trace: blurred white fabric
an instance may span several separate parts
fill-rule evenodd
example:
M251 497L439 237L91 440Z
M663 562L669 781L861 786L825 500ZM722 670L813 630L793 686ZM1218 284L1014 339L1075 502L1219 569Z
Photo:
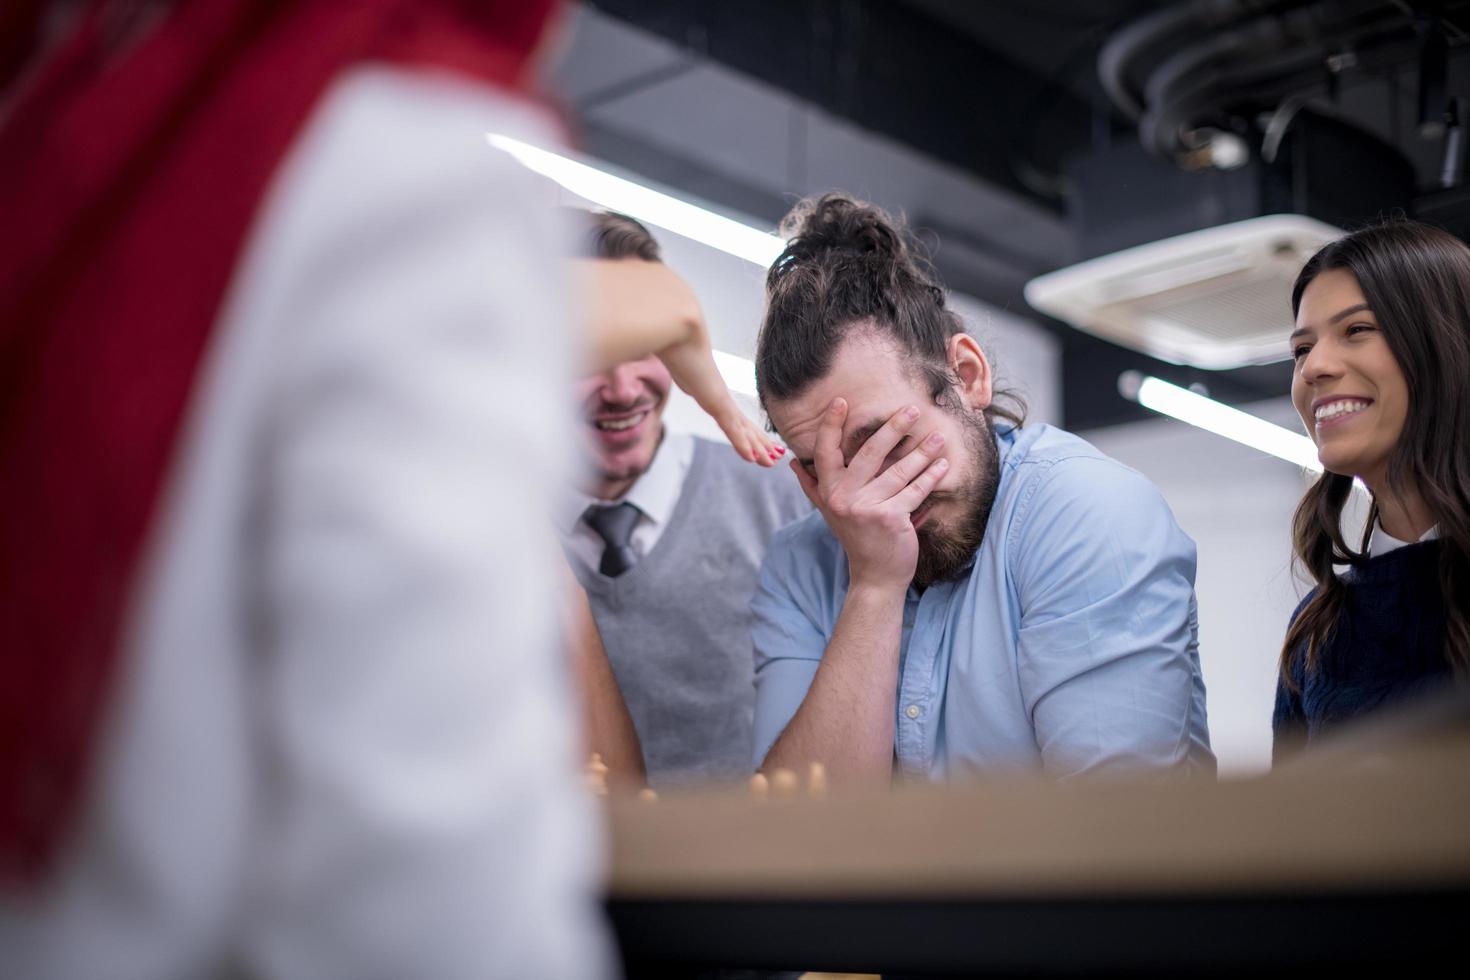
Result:
M555 540L542 510L570 477L569 361L560 257L565 249L535 178L484 142L489 129L554 144L554 128L531 107L454 80L383 68L354 72L330 91L279 172L230 291L194 394L187 427L132 605L123 663L78 836L40 895L0 895L0 975L18 978L172 978L223 974L291 978L601 977L610 971L611 949L594 901L602 850L591 802L579 788L575 714L555 628Z

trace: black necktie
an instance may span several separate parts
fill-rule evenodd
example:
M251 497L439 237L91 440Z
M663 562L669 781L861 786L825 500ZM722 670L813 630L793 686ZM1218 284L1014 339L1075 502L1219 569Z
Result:
M593 506L588 508L583 518L606 543L599 567L601 574L611 577L618 577L636 564L638 557L630 545L633 530L639 518L640 511L632 504L624 503L612 506Z

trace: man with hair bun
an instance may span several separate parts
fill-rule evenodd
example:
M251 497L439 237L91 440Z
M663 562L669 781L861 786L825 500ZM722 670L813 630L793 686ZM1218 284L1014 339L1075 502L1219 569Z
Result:
M736 451L686 433L668 432L662 418L672 386L668 355L629 360L580 380L575 387L587 466L559 521L564 550L587 598L596 630L586 626L587 606L581 605L577 663L588 712L589 748L603 755L614 781L634 782L645 773L654 786L745 777L749 770L754 695L749 605L767 542L778 528L810 511L797 484L783 472L763 473L749 462L771 466L784 453L739 407L716 375L703 386L680 382L729 436ZM640 223L621 214L592 213L584 250L597 279L595 320L617 326L623 336L671 318L704 325L697 300L686 282L661 262L658 244Z
M941 779L1005 770L1034 770L1058 777L1137 771L1214 775L1197 647L1195 548L1150 482L1066 431L1025 421L1020 400L996 389L989 359L946 304L943 289L914 253L904 228L881 210L838 193L800 202L782 225L790 243L767 273L767 307L756 354L759 400L791 451L791 465L817 513L782 530L771 543L754 602L757 691L754 764L799 770L820 760L837 781L886 781L897 775Z

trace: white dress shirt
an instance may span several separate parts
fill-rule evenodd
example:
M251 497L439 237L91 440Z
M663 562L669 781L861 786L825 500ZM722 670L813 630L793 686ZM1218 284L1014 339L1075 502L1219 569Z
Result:
M634 527L630 544L640 559L649 554L657 543L674 512L692 464L695 446L692 434L666 432L650 465L623 497L616 501L604 501L575 490L569 490L556 516L558 529L572 558L591 570L598 569L606 543L582 517L590 506L609 506L624 502L633 504L639 510L639 518Z

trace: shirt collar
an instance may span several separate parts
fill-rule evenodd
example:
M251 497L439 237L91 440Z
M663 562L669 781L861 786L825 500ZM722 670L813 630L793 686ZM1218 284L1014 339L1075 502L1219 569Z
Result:
M1376 557L1406 546L1410 543L1393 537L1383 530L1381 524L1375 521L1369 544L1369 557ZM1428 529L1417 541L1422 542L1437 539L1439 535L1437 525Z

